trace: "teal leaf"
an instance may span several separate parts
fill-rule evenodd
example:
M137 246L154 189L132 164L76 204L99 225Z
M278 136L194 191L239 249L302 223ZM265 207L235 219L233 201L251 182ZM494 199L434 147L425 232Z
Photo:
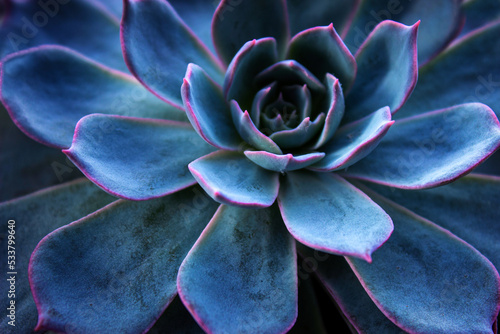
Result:
M71 148L63 151L88 178L105 190L113 195L132 200L145 200L167 195L197 183L188 171L188 164L197 158L213 151L213 147L204 142L188 124L170 121L149 120L117 116L94 114L81 119L75 131L75 135Z
M124 14L121 25L121 36L123 43L123 52L127 65L136 78L155 94L166 102L176 106L182 106L180 90L188 63L194 63L202 67L217 82L222 82L222 67L207 48L186 25L167 1L161 0L125 0Z
M7 252L8 245L14 248L15 254L15 262L13 270L9 270L7 254L0 259L0 267L6 272L16 272L15 289L15 299L8 298L9 286L5 276L0 282L0 292L2 296L0 304L3 310L7 309L11 300L15 300L16 311L15 316L15 328L8 324L11 319L4 314L0 322L0 332L5 333L22 333L32 333L37 323L37 309L31 293L28 277L28 266L31 254L41 239L49 233L56 229L95 211L110 203L116 199L104 192L87 180L81 179L40 191L0 204L0 214L2 233L0 244L1 248ZM9 224L10 219L14 221L14 244L8 244Z
M331 74L327 73L325 77L327 92L325 100L327 107L325 114L326 116L324 126L320 135L315 143L312 147L313 149L317 149L330 140L334 135L344 115L345 107L344 96L338 79Z
M419 215L432 221L440 226L449 230L455 235L469 243L483 254L500 270L500 223L500 212L497 208L500 204L500 177L471 174L444 186L422 190L404 190L369 184L369 187L373 189L378 193L394 201Z
M392 217L394 224L394 232L388 242L375 253L371 264L355 258L347 258L348 262L372 299L387 317L404 330L423 334L476 333L492 333L492 325L498 313L500 296L500 283L498 273L493 265L473 247L431 222L369 191L370 196Z
M11 116L21 130L34 139L46 145L61 148L68 148L71 144L76 124L82 117L94 113L188 121L183 111L166 104L147 91L131 76L105 67L67 48L56 46L42 46L37 48L17 53L4 59L1 65L1 98Z
M282 173L299 169L304 168L322 159L325 155L323 152L316 152L298 155L288 154L280 155L271 153L264 151L245 151L244 153L246 157L256 164L266 169Z
M349 122L359 119L387 105L394 115L409 97L416 85L418 73L418 65L416 56L417 48L417 36L418 22L412 26L407 26L391 21L384 21L377 26L368 37L356 54L356 58L358 66L358 73L350 93L346 95L346 108L345 121Z
M394 122L391 118L390 108L384 107L361 119L343 126L335 132L333 138L319 149L326 154L325 158L310 167L312 170L324 172L334 171L344 169L354 164L364 158L375 149Z
M127 68L123 59L120 42L119 19L109 12L98 2L83 0L59 1L8 1L10 12L1 22L0 35L0 57L32 47L48 44L58 44L72 49L100 63L123 72L128 72Z
M371 254L389 238L393 229L391 218L376 204L369 197L340 177L332 173L315 173L304 171L290 172L282 179L278 200L279 205L283 219L290 233L300 242L310 247L335 254L356 256L371 263Z
M462 0L436 0L431 2L424 0L400 0L396 1L378 0L371 0L369 1L363 1L345 39L344 40L351 51L355 52L361 45L377 24L385 20L392 20L408 25L413 24L421 19L421 26L419 27L418 46L418 64L424 63L435 56L447 46L459 33L463 25L464 17L461 8Z
M500 123L491 109L484 105L477 103L471 103L440 110L425 113L421 115L399 120L395 122L374 151L363 159L349 168L345 175L399 188L414 189L428 188L448 183L467 173L491 155L500 145Z
M244 110L250 110L254 96L261 87L257 87L254 82L256 75L269 66L275 63L278 59L276 45L276 40L272 38L261 38L263 39L248 41L238 52L229 65L225 75L223 87L224 95L227 101L236 100L241 105Z
M496 22L474 32L457 41L432 61L420 69L418 83L410 98L405 104L396 118L401 118L420 114L425 111L444 108L463 103L474 102L484 103L490 107L500 116L500 100L498 96L500 89L500 39L500 22Z
M279 184L279 178L278 174L264 169L251 162L241 153L226 151L221 150L202 157L189 164L189 169L196 180L214 200L224 204L255 208L264 207L268 207L273 204L278 194Z
M203 69L194 64L189 64L181 91L183 101L186 112L189 119L194 128L201 137L210 144L221 149L234 150L238 149L242 141L237 132L234 126L229 105L224 98L221 87L214 82Z
M167 197L144 202L118 201L94 213L51 233L39 243L30 261L30 281L39 312L37 330L53 330L59 332L72 332L97 333L103 331L102 319L106 316L105 332L114 333L141 333L150 328L177 293L176 277L179 266L218 206L198 188L190 188Z
M309 28L328 25L332 23L336 30L342 33L346 32L359 5L360 0L338 0L334 1L328 0L311 0L307 1L299 0L287 0L287 4L289 17L291 34L294 35Z
M289 30L286 6L286 0L264 0L240 1L222 0L217 8L212 21L212 35L216 50L220 58L225 64L229 64L243 45L249 41L266 37L272 37L277 41L278 49L281 55L289 38Z
M229 206L221 206L182 264L178 276L179 294L183 302L202 328L209 333L284 333L292 327L297 315L297 285L295 245L283 225L276 207L258 210L247 209Z
M247 111L243 112L238 103L234 100L230 101L230 105L232 116L233 121L236 129L245 142L257 149L267 151L276 154L282 154L282 152L278 145L271 139L267 136L262 133L255 125Z
M465 16L465 24L461 32L463 35L470 32L474 30L485 26L492 22L500 19L500 2L496 0L471 0L463 3L462 6Z
M322 81L328 72L338 78L343 86L343 90L347 90L355 79L357 68L356 61L353 56L347 48L341 38L334 29L332 23L328 26L322 27L316 27L305 30L294 36L290 42L287 52L287 58L294 59L305 66L317 77Z

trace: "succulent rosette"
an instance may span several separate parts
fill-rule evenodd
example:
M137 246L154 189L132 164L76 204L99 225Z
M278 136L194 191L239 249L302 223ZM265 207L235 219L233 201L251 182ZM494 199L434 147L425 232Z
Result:
M18 314L2 318L1 330L20 332L47 331L70 333L285 333L327 333L314 285L321 282L353 333L494 333L500 305L500 212L500 178L469 173L500 148L500 91L500 3L486 0L403 1L249 0L195 1L131 0L100 2L81 0L2 1L1 41L1 100L6 110L2 113L2 163L11 166L2 170L2 222L16 221L15 239L5 234L1 244L16 240L17 265L2 259L2 266L17 274L17 297L1 302L8 311L13 299ZM87 177L57 185L66 172L71 179L81 176L76 167ZM499 171L493 158L483 166L485 171ZM13 284L3 279L0 292L6 296Z

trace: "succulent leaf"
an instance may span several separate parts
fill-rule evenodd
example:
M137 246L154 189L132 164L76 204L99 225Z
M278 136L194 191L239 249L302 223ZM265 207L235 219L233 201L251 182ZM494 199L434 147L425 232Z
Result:
M259 89L254 84L254 79L256 75L269 66L275 63L278 58L276 46L276 40L273 38L261 38L263 39L248 41L238 52L229 65L224 79L223 90L227 101L236 100L245 110L249 110L253 99Z
M463 13L461 9L462 1L458 0L437 0L430 2L423 0L404 0L396 1L378 0L362 1L362 2L354 20L344 41L353 53L358 49L377 24L385 20L393 20L407 25L411 25L421 19L421 26L419 27L418 46L418 64L424 63L435 56L447 46L459 33L462 27L464 19Z
M10 5L9 14L1 21L0 36L0 56L3 57L11 53L46 44L56 44L68 47L92 59L110 67L124 72L128 72L122 55L119 36L119 19L96 2L83 0L72 0L68 1L46 2L46 11L40 5L40 1L16 1ZM2 6L9 6L9 4L2 4Z
M82 117L94 113L100 113L151 118L178 120L186 123L187 119L183 111L167 105L146 90L131 76L105 67L67 48L56 46L43 46L16 53L4 59L1 65L1 99L19 128L32 138L44 144L59 148L68 148L71 144L76 124ZM39 84L48 80L52 83L41 90ZM96 99L96 92L100 93Z
M229 64L243 45L249 41L266 37L273 37L277 42L278 49L281 55L289 38L289 30L286 4L286 0L264 0L240 1L222 0L219 4L212 20L212 37L218 54L225 64Z
M354 164L364 158L376 148L394 122L391 119L391 114L389 108L385 107L359 120L343 126L337 131L331 140L320 149L327 154L324 159L310 167L313 171L329 172L344 169Z
M241 153L226 151L222 150L202 157L194 161L189 164L189 169L198 182L213 199L221 203L236 206L257 208L268 207L273 204L278 194L279 184L279 177L277 173L271 172L260 167L250 161Z
M229 150L234 150L238 149L242 141L237 132L234 126L229 105L224 98L221 87L214 82L202 68L194 64L189 64L181 91L183 101L187 116L197 133L208 143L216 147Z
M105 330L114 333L139 333L152 326L177 293L176 276L180 264L218 207L198 188L191 188L166 197L145 202L118 201L90 215L51 233L40 242L30 261L30 279L39 312L37 330L51 329L60 332L80 331L90 333L102 332L102 314L109 314ZM183 238L167 237L181 233Z
M374 184L367 185L378 193L400 204L419 215L432 221L440 226L449 230L455 235L469 243L483 254L500 270L500 223L500 212L498 208L500 201L500 177L474 174L470 174L445 186L429 189L413 191L391 188Z
M420 114L424 110L431 110L444 108L454 105L469 102L480 102L490 106L500 117L500 99L498 99L498 91L500 84L500 35L500 22L496 22L475 31L456 42L431 62L421 68L418 83L410 98L405 104L396 118L402 118Z
M316 152L305 154L295 155L291 154L279 155L263 151L245 151L244 153L246 157L256 164L264 168L269 170L283 173L286 172L304 168L322 159L326 155L321 152Z
M484 105L477 103L470 103L431 112L401 120L396 121L377 147L372 153L354 165L347 171L345 175L399 188L414 189L421 189L446 184L467 173L492 154L500 145L500 123L491 109Z
M463 35L500 19L500 3L495 0L471 0L463 3L462 6L465 16L465 23L461 33Z
M306 1L300 0L287 0L288 13L289 17L291 34L294 35L302 31L312 27L329 25L331 22L336 30L342 33L347 31L359 5L360 0L338 0L334 1L326 0L310 0Z
M315 136L319 134L321 130L324 127L325 115L321 114L312 122L309 117L304 118L300 124L296 127L292 129L288 130L283 130L272 133L269 137L271 139L282 149L288 149L299 148L311 140Z
M369 197L340 177L332 173L327 174L304 171L289 172L281 183L278 201L283 219L290 233L300 242L313 248L335 254L354 256L370 262L372 253L384 243L392 233L393 225L389 216L376 204Z
M179 271L178 279L179 295L191 313L201 326L209 333L286 333L293 325L297 315L297 286L295 245L283 225L276 206L259 210L252 210L222 205L183 262Z
M384 21L378 25L367 38L356 54L356 58L358 66L358 74L351 90L346 96L346 107L345 122L350 122L359 119L387 105L393 114L405 103L416 85L418 73L417 53L417 36L418 22L412 26L407 26L391 21Z
M52 187L0 204L0 218L2 219L4 231L8 231L7 225L9 220L13 220L17 223L15 227L15 250L17 275L15 285L17 292L15 305L18 311L16 315L16 332L31 333L37 324L37 309L31 293L27 274L30 257L33 251L41 239L54 230L95 211L117 199L102 191L85 178ZM0 321L0 331L5 333L12 332L12 326L7 323L12 319L5 317ZM7 297L9 289L7 280L3 278L0 282L0 291ZM2 298L0 304L2 308L7 309L10 303L10 299ZM4 249L8 249L8 240L7 236L0 240L0 246ZM22 246L16 248L16 244ZM4 268L7 269L7 261Z
M356 61L339 36L331 23L328 27L316 27L305 30L294 36L290 42L287 52L287 58L294 59L306 67L317 77L322 81L328 72L338 78L343 86L343 90L347 90L355 79L357 68Z
M312 147L313 149L317 149L329 141L334 135L343 118L345 110L345 104L343 92L340 85L339 80L329 73L327 73L325 77L327 92L324 102L325 106L320 109L326 116L324 126L320 135L315 143Z
M232 100L230 103L231 112L233 121L237 131L240 135L247 143L255 148L277 154L282 154L282 152L278 145L271 139L260 131L255 125L249 115L247 111L243 112L240 107L236 101Z
M125 0L124 13L121 25L121 37L123 44L123 54L130 71L142 84L164 101L175 106L183 106L179 88L182 84L186 68L189 63L195 63L203 68L217 82L222 82L222 68L215 57L182 20L167 1L159 0Z
M306 84L311 90L315 91L324 92L324 85L306 68L302 65L294 60L284 60L274 64L260 72L255 78L255 83L260 86L274 82L289 85L294 85L298 84L301 85Z
M427 334L442 334L471 332L476 333L492 333L492 325L498 313L500 294L500 282L498 274L493 265L473 247L431 222L369 191L370 196L392 217L394 224L394 232L389 240L373 256L373 262L369 264L356 258L347 258L348 262L372 299L388 318L406 331ZM407 289L411 285L411 294Z
M204 142L188 124L170 121L149 120L136 118L95 114L84 117L78 122L73 143L69 149L63 151L88 178L105 190L113 195L132 200L145 200L167 195L197 183L189 172L187 165L193 160L213 151L213 147Z

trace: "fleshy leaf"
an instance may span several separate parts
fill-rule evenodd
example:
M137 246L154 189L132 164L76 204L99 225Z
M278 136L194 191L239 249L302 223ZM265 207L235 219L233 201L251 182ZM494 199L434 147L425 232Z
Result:
M0 303L3 310L7 309L11 300L15 300L16 311L15 316L15 327L7 323L12 320L5 316L1 318L0 329L1 333L11 333L14 328L16 333L31 333L37 322L37 309L31 293L28 278L28 265L31 254L40 240L47 234L60 227L93 212L110 203L116 199L103 192L86 179L81 179L55 187L48 188L38 192L0 204L0 215L3 236L0 240L0 246L7 251L8 241L9 221L14 220L14 244L9 245L15 249L15 261L14 270L9 269L6 255L1 261L1 267L6 271L17 272L15 283L16 293L15 299L6 298L9 290L7 278L0 280L0 291L4 297Z
M300 171L288 173L281 183L278 201L283 219L289 231L298 241L313 248L335 254L352 255L371 262L371 254L389 238L393 229L391 218L376 204L367 196L337 175Z
M476 103L471 103L426 113L418 116L396 121L377 147L373 152L346 171L346 175L399 188L416 189L427 188L448 183L467 173L493 153L500 145L500 123L491 109L484 105Z
M378 24L384 20L391 20L400 22L407 25L413 24L419 20L423 21L419 29L418 43L418 60L419 64L424 62L436 55L448 45L458 34L462 28L464 17L461 10L462 0L436 0L431 2L424 0L400 0L396 1L378 0L372 0L370 1L363 1L345 39L344 40L351 51L357 50L374 28Z
M216 147L229 150L235 150L240 146L241 140L234 126L229 105L224 98L221 87L212 80L203 69L194 64L189 64L185 78L181 89L184 106L189 119L194 128L202 138L210 144Z
M249 41L266 37L272 37L277 41L278 49L282 53L289 38L289 31L286 4L286 0L264 0L242 1L222 0L217 8L212 21L212 35L214 44L218 54L225 64L229 64L242 46Z
M270 103L278 98L278 87L276 83L267 86L258 91L254 98L252 103L252 107L250 112L250 116L256 128L260 127L260 120L264 107Z
M119 20L98 3L94 1L81 0L49 1L13 1L9 0L7 5L11 7L9 13L2 21L2 25L0 29L0 57L29 48L46 44L58 44L68 47L110 67L124 72L128 72L122 55L119 34Z
M63 151L87 177L109 193L124 198L134 200L145 200L166 195L187 187L196 183L188 169L189 162L212 151L213 147L205 143L188 124L169 121L149 120L117 116L112 116L95 114L82 118L77 125L72 146L67 150Z
M282 154L282 152L278 145L271 139L263 134L260 130L258 130L249 115L247 111L243 112L237 102L233 100L230 103L231 112L233 121L237 131L244 140L249 144L258 149L271 152L277 154Z
M368 37L356 54L356 58L358 66L358 74L350 92L346 97L346 107L348 111L345 116L346 123L359 119L385 106L389 106L393 115L404 104L416 85L418 73L417 52L417 36L418 22L412 26L407 26L391 21L384 21L378 25Z
M315 273L328 292L334 299L349 323L353 326L357 333L364 334L373 333L396 334L401 334L406 333L389 320L377 307L370 298L347 263L344 258L317 251L299 244L297 250L303 258L302 263L306 266L311 266L316 269Z
M34 139L46 145L64 149L70 146L77 122L84 116L94 113L99 113L187 121L184 111L167 105L146 90L131 76L107 68L67 48L55 46L42 46L37 48L20 52L6 58L1 65L1 98L13 119L21 130Z
M264 168L269 170L283 173L284 172L300 169L308 166L322 159L326 155L323 153L317 152L299 155L294 155L290 154L280 155L275 154L264 151L245 151L244 153L246 157L256 164Z
M220 0L209 1L205 0L169 0L169 2L184 21L202 41L205 45L209 47L211 51L215 52L212 40L211 31L210 27L213 15Z
M0 170L0 183L1 187L0 196L0 202L16 198L47 187L70 181L83 176L79 171L67 158L60 150L42 145L32 140L19 130L17 126L13 123L3 106L0 102L0 164L2 167Z
M490 106L500 117L500 100L497 95L500 85L500 35L500 22L484 27L459 40L435 59L420 69L418 83L410 98L405 104L396 118L406 117L419 114L426 110L439 109L468 102L480 102Z
M468 33L474 30L482 27L492 22L500 19L500 2L495 0L471 0L463 3L462 5L466 19L465 20L465 24L461 32L463 36L463 34Z
M388 242L375 253L371 264L354 258L348 258L349 263L372 299L387 317L403 329L409 332L426 334L473 333L492 333L492 325L498 313L500 296L500 283L498 273L490 262L475 249L445 230L415 214L370 192L370 196L392 217L395 226L394 232Z
M284 130L273 133L269 137L282 148L285 149L298 148L306 143L319 133L324 124L325 115L321 113L314 121L310 121L309 117L305 118L296 128L288 130Z
M286 86L281 88L281 92L284 99L291 102L296 108L297 114L299 115L299 119L303 119L307 117L311 117L312 105L311 94L308 86L304 84L305 85L299 86L300 85Z
M251 162L241 153L226 151L218 151L200 158L189 164L189 169L198 182L213 199L221 203L225 204L256 208L263 207L267 207L273 204L278 194L279 184L279 178L278 174L264 169Z
M394 122L391 119L391 114L389 108L385 107L359 120L343 126L338 130L330 141L320 149L326 153L325 158L321 161L310 167L313 170L325 172L344 169L354 164L365 157L375 149Z
M300 0L287 0L288 12L289 14L290 28L292 35L296 34L311 27L324 26L332 23L336 30L340 32L346 32L360 3L360 0L338 0L334 1L328 0L310 0L306 1Z
M179 294L183 302L204 330L210 333L286 333L293 325L297 315L297 285L295 245L283 225L276 207L258 210L252 210L229 206L221 206L182 264L179 270L178 281Z
M338 79L331 74L327 73L325 78L327 90L327 94L325 98L325 103L327 107L324 112L326 115L324 127L317 141L312 147L313 149L317 149L327 142L332 138L341 122L344 115L345 107L344 96Z
M465 240L482 253L500 270L500 223L500 212L498 208L500 201L500 177L471 174L445 186L422 190L404 190L371 184L367 185L377 192L420 215L449 230L455 235Z
M191 188L164 198L144 202L118 201L90 215L51 233L38 244L30 263L30 280L39 313L38 330L51 329L58 332L74 332L97 333L102 331L102 316L106 314L106 333L145 332L158 318L177 293L176 278L180 264L215 211L217 206L198 188Z
M294 59L305 66L317 77L322 80L327 73L332 74L340 80L344 90L348 89L351 85L356 75L356 61L353 56L344 44L342 40L335 30L332 24L328 26L311 28L300 33L293 37L288 48L287 54L287 58Z
M125 0L124 14L121 25L121 35L125 60L131 72L150 90L166 102L178 106L182 106L180 90L188 63L195 63L203 68L217 82L222 82L222 68L216 59L206 47L186 25L167 1L161 0Z
M256 75L269 66L275 63L278 59L276 45L276 41L272 38L264 38L262 39L249 41L239 50L229 65L225 76L223 90L227 101L234 99L246 110L249 110L252 104L253 99L260 87L256 87L254 83L254 79Z
M320 92L324 90L322 83L306 68L302 65L294 60L285 60L278 62L265 69L255 77L255 82L259 87L265 84L269 84L275 81L282 84L291 85L297 84L301 85L306 84L311 90L320 91Z

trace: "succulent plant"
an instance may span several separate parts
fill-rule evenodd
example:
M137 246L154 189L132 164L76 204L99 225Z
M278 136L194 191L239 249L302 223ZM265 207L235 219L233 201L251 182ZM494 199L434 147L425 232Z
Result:
M0 283L1 296L16 292L0 304L8 313L1 323L2 332L54 331L68 333L311 333L326 333L315 288L319 281L353 333L494 333L500 306L500 211L500 177L469 173L500 148L500 62L500 3L492 0L387 1L203 0L130 0L118 1L62 0L31 1L5 0L2 4L0 32L2 123L2 201L2 248L12 250L14 258L2 257L2 269L15 279ZM499 167L495 156L484 164L483 170L495 173Z

